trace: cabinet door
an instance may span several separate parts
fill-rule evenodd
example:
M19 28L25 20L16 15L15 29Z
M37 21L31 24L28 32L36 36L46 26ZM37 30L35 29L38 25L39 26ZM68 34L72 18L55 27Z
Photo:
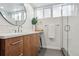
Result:
M37 51L36 46L36 39L35 34L33 34L30 36L31 40L30 43L31 41L31 52L32 56L35 56Z
M37 54L39 52L40 48L40 35L38 34L36 34L36 44Z
M40 35L37 34L32 34L31 37L31 52L33 56L37 55L39 50L40 45L40 41L38 40L40 40L38 36Z
M29 36L24 36L24 56L31 56L31 48L30 43L31 45L30 40L30 36L28 35Z
M40 39L39 34L30 34L32 35L24 36L24 55L27 56L33 56L37 55L39 50L40 44Z

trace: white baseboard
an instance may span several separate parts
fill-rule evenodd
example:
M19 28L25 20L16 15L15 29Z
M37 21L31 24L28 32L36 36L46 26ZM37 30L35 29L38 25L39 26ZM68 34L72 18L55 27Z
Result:
M53 47L47 46L43 46L43 48L53 49L60 50L62 49L59 47Z

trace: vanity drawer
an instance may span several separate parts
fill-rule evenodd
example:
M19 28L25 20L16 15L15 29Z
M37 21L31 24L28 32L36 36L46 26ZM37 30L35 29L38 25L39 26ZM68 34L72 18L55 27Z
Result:
M5 56L3 55L8 56L19 56L23 55L23 37L21 36L17 37L16 37L5 39L1 39L1 51L0 55Z
M6 48L5 55L8 56L19 56L23 55L23 43L17 43L19 44L12 45L7 47L6 45Z
M5 43L6 46L10 46L13 45L11 46L21 43L23 43L23 37L19 36L21 37L16 37L7 39L6 38Z

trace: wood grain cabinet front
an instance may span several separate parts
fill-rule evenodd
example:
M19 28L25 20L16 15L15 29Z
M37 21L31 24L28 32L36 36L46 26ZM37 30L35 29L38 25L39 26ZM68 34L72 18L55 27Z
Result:
M38 55L38 54L40 47L40 38L39 34L34 34L32 35L31 36L31 51L33 56Z
M32 35L24 36L24 55L27 56L36 56L38 54L40 46L40 38L39 34L30 34Z
M23 49L24 53L24 56L31 56L31 46L30 39L30 35L26 35L28 36L24 36L24 51Z
M29 34L31 35L27 35L16 37L5 39L0 39L0 48L1 46L0 51L0 55L3 56L24 56L22 55L27 56L36 56L38 54L40 46L40 35L38 34Z
M1 51L1 55L5 56L3 55L8 56L16 56L23 55L23 37L14 37L16 38L3 39L1 39L1 48L2 46Z

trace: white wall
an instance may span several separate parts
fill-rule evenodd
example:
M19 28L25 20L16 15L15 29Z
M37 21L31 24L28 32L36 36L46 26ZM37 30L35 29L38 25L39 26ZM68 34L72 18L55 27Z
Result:
M32 27L31 20L34 15L33 14L33 8L29 5L31 4L25 4L25 7L27 11L27 18L25 23L22 27L22 31L25 32L32 31ZM16 32L13 30L17 29L17 27L9 24L9 23L6 22L4 18L2 18L1 14L0 17L0 33L9 33Z
M26 22L23 26L23 31L25 32L32 31L32 26L31 21L34 16L34 10L31 6L30 4L25 4L27 12L27 17Z
M39 29L43 29L44 31L43 40L42 38L43 47L46 48L56 49L60 49L61 47L61 26L62 22L61 24L61 18L57 17L59 18L52 18L40 19L38 20L39 24L38 22L37 27ZM45 25L49 25L50 24L55 24L56 29L55 32L55 38L53 39L49 39L48 37L48 33L46 28Z

